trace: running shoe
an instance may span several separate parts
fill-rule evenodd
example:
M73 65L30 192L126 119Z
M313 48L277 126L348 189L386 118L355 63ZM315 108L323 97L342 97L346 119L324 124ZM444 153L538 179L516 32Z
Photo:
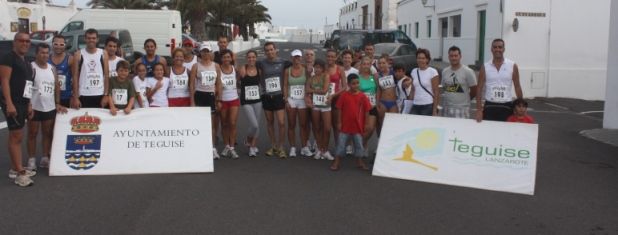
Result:
M35 157L30 157L28 160L27 166L25 167L26 169L31 171L35 171L37 170L36 159Z
M15 184L21 187L25 187L32 186L34 183L34 181L26 174L22 175L17 175L14 181Z
M279 158L287 158L287 156L283 148L280 148L276 150L277 154Z
M303 147L301 150L301 155L306 157L310 157L314 155L313 154L311 150L310 151L309 147Z
M236 152L234 148L230 148L229 153L230 157L233 159L238 159L239 157L239 156Z
M346 155L352 155L353 153L353 149L352 145L347 145L346 148Z
M221 153L221 156L225 157L229 157L230 147L228 146L227 145Z
M322 158L326 159L330 161L334 160L334 157L329 153L331 152L327 151L322 154Z
M9 172L8 177L11 179L16 179L17 175L18 177L18 172L14 170L10 169ZM36 173L35 171L31 171L26 169L26 175L30 177L32 177L36 175Z
M265 152L266 156L273 156L277 150L275 148L271 148L269 149Z
M219 159L220 157L216 149L214 147L213 149L213 159Z
M50 161L49 157L42 157L40 161L39 166L42 168L49 168Z
M317 150L314 155L314 159L316 160L320 160L322 157L322 152L318 150Z
M296 152L296 148L295 147L291 147L290 149L289 156L291 157L295 157L297 156Z
M248 152L249 157L256 157L257 155L257 154L254 149L254 147L250 147L249 150L249 154Z

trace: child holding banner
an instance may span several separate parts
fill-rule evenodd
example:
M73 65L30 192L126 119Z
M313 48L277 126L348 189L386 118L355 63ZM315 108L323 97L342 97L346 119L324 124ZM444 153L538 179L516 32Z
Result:
M352 139L354 147L354 153L357 158L357 168L364 170L368 170L368 168L362 159L364 154L363 143L363 136L365 124L365 118L371 109L372 107L370 102L366 95L359 91L359 76L356 74L351 74L347 76L349 90L341 94L340 98L337 100L336 107L341 110L341 118L337 119L338 124L341 128L337 143L336 152L335 151L336 156L330 168L331 170L335 171L339 169L341 156L346 156L345 146L349 139Z
M152 107L169 107L168 98L168 90L170 86L170 78L164 77L165 67L162 63L156 63L153 68L154 77L147 77L147 97L151 108Z
M513 103L513 113L507 120L507 122L512 122L527 123L531 124L535 123L534 119L530 116L527 114L527 110L528 104L524 99L518 98Z
M119 109L123 110L125 114L129 114L133 107L136 93L132 82L128 78L129 74L129 70L130 64L126 61L123 60L118 62L115 69L117 76L110 79L109 93L108 100L110 112L114 117Z
M133 79L134 89L136 89L136 100L134 109L135 108L145 108L149 107L149 103L146 94L147 87L146 86L146 79L147 69L145 65L143 64L137 64L136 66L136 70L137 74Z

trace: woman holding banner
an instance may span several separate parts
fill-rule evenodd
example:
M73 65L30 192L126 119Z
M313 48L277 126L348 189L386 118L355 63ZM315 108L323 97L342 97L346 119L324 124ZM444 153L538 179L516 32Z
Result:
M184 65L184 61L185 53L183 49L178 48L173 51L173 64L168 77L170 78L171 85L168 91L168 99L170 107L187 107L191 105L189 86L189 77L190 71Z

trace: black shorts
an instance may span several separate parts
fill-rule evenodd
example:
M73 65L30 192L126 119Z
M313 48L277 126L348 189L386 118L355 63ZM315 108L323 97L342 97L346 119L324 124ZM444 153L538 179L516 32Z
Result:
M26 120L28 115L28 104L14 104L15 108L16 108L17 114L15 117L8 117L6 112L7 108L6 104L4 103L0 103L1 108L6 120L8 128L10 131L15 130L21 130L25 125Z
M378 106L374 107L369 111L369 115L371 115L377 117L379 116L377 108L377 107Z
M56 116L56 110L54 110L47 112L42 112L34 110L34 114L32 120L33 121L43 121L54 120Z
M513 114L513 107L512 102L502 103L496 103L487 101L486 100L484 104L483 115L483 120L500 121L505 121L507 120L509 116Z
M274 111L283 110L285 107L285 102L283 98L283 94L279 94L277 95L262 95L261 97L263 109L267 111Z
M99 96L80 96L79 99L81 103L81 108L101 108L101 102L104 97L103 95Z
M70 98L68 99L62 99L60 100L60 104L65 107L68 108L70 107Z
M195 105L198 107L210 107L211 109L211 114L217 113L216 112L216 106L215 104L216 100L215 93L211 92L206 92L196 91L194 97Z

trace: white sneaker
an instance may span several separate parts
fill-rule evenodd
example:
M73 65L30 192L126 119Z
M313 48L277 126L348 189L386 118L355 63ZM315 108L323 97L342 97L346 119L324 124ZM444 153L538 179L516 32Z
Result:
M292 147L290 148L289 157L295 157L297 156L296 152L296 148L294 147Z
M36 162L36 158L34 157L30 157L28 160L27 166L25 168L28 170L32 171L36 171L37 169Z
M227 145L221 153L221 156L226 157L228 157L230 151L230 147L228 146Z
M9 172L8 177L11 179L16 179L17 175L18 177L18 172L14 170L10 169ZM26 175L30 177L32 177L36 175L36 173L35 171L31 171L26 169Z
M334 160L334 157L329 153L331 152L327 151L326 152L322 154L322 157L330 161Z
M353 149L352 145L347 145L346 148L346 155L352 155L353 153Z
M220 157L216 149L214 147L213 149L213 159L219 159Z
M17 175L14 181L15 184L21 187L25 187L32 186L34 183L34 181L26 174L22 175Z
M236 153L235 149L231 148L229 150L229 154L232 159L238 159L239 157L240 156Z
M254 147L249 147L249 151L248 156L251 157L256 157L257 155L257 154L254 149Z
M322 152L318 150L314 155L314 159L319 160L322 158Z
M309 148L310 147L303 147L301 150L301 155L307 157L311 157L313 154Z
M49 157L42 157L39 163L39 166L42 168L49 168L50 162L50 161Z

